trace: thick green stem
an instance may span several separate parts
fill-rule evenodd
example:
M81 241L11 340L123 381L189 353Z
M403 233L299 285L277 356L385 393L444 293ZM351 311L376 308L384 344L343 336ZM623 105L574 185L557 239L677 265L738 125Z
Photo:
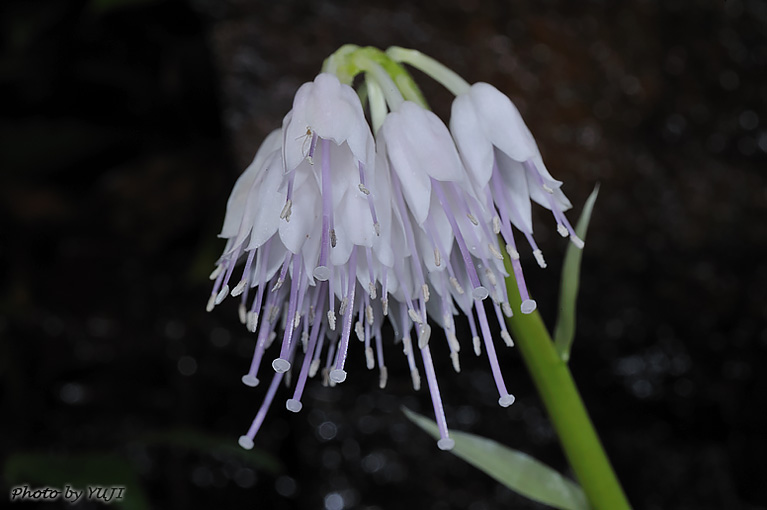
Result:
M557 353L550 336L537 311L528 315L517 313L508 321L516 342L557 433L566 456L591 505L594 510L630 510L630 506L602 446L576 387L568 366ZM518 311L521 302L514 277L507 279L507 288L512 308ZM509 274L514 274L507 257L506 266Z

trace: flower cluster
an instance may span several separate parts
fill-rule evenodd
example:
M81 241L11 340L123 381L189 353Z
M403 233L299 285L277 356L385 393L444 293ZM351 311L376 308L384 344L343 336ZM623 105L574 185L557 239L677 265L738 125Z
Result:
M561 235L582 246L563 213L571 205L543 163L537 145L511 100L486 82L469 85L442 65L417 52L395 48L385 53L369 48L344 47L326 61L322 74L299 88L281 128L269 134L231 193L221 235L228 242L211 277L215 282L208 306L209 311L229 295L240 298L240 320L257 336L250 371L241 379L247 386L258 386L262 360L278 335L282 335L271 363L275 375L250 430L238 442L249 449L286 371L297 371L293 393L285 405L290 411L299 412L306 380L319 372L326 385L345 381L347 354L355 338L362 344L368 370L378 368L382 389L387 381L382 325L387 318L405 355L416 390L422 385L416 359L421 358L441 435L438 447L452 449L431 356L432 340L443 341L443 335L432 335L432 325L441 327L455 370L459 372L461 343L456 335L455 316L468 318L475 354L486 351L502 407L515 401L504 382L491 333L490 321L497 321L505 345L514 345L503 318L513 315L505 285L504 251L509 256L522 301L520 313L532 313L536 307L526 288L513 228L524 234L540 267L546 264L533 238L531 200L551 210ZM456 93L448 128L426 105L400 61L420 68ZM359 95L349 84L361 72L371 119L368 123ZM232 276L242 260L239 280Z

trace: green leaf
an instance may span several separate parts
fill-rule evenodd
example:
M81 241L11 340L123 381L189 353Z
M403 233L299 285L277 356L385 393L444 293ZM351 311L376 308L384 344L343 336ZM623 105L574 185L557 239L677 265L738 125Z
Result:
M579 284L580 267L582 256L582 251L570 242L565 256L560 285L560 295L559 312L554 330L554 340L556 351L563 361L568 362L573 341L575 336L576 318L576 303ZM599 185L597 184L585 203L582 212L575 229L578 236L585 242L588 227L593 207L599 191Z
M511 449L491 440L467 433L451 431L450 436L455 442L455 447L451 452L481 470L512 490L532 500L563 510L589 510L589 506L582 490L577 484L567 479L551 468L522 452ZM401 408L407 417L433 437L439 438L438 426L433 421L407 409Z
M117 455L101 453L74 455L27 453L11 455L6 461L4 468L4 477L10 485L21 484L38 484L60 489L67 485L79 491L91 487L99 486L106 487L117 486L125 488L123 499L109 502L122 510L148 510L150 507L135 470L128 461ZM84 498L88 496L86 490Z

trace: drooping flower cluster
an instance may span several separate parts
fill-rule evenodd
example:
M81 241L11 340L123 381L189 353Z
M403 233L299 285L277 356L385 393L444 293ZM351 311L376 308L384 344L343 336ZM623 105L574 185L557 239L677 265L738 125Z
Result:
M250 430L238 442L249 449L286 371L297 373L292 397L286 401L286 408L298 413L306 380L319 372L327 385L345 381L347 354L355 339L362 343L368 370L378 367L381 388L387 382L382 325L388 319L404 352L416 390L421 383L416 356L421 358L441 435L438 447L452 449L431 356L431 345L448 350L456 371L460 371L459 352L461 348L454 321L459 314L468 318L475 354L487 353L502 407L515 401L504 383L489 322L497 320L505 345L514 345L503 318L513 314L505 287L504 251L508 253L522 300L521 313L532 313L536 307L526 288L512 226L524 234L541 268L546 264L532 236L531 200L553 211L559 233L582 246L563 213L571 205L544 165L536 144L513 103L493 86L481 82L471 86L431 59L408 50L393 49L386 55L370 48L345 47L327 61L324 72L300 87L281 128L269 135L232 190L221 235L228 243L211 276L215 281L208 306L209 311L229 295L240 298L240 320L257 336L252 363L242 382L249 386L258 386L263 358L275 339L279 340L269 357L275 375ZM395 60L405 61L423 70L455 92L449 128L425 106L406 72ZM357 93L349 84L357 73L364 73L374 137ZM432 325L439 326L445 333L432 335Z

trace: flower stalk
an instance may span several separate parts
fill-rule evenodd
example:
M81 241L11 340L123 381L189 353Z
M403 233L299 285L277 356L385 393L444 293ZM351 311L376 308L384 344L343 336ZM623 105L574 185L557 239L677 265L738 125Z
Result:
M552 422L569 463L594 510L627 510L631 508L606 454L584 405L567 364L558 354L538 311L531 314L516 314L507 320L519 350ZM514 278L510 276L507 280L507 287L510 303L515 309L521 302ZM510 259L505 257L506 270L511 270Z

